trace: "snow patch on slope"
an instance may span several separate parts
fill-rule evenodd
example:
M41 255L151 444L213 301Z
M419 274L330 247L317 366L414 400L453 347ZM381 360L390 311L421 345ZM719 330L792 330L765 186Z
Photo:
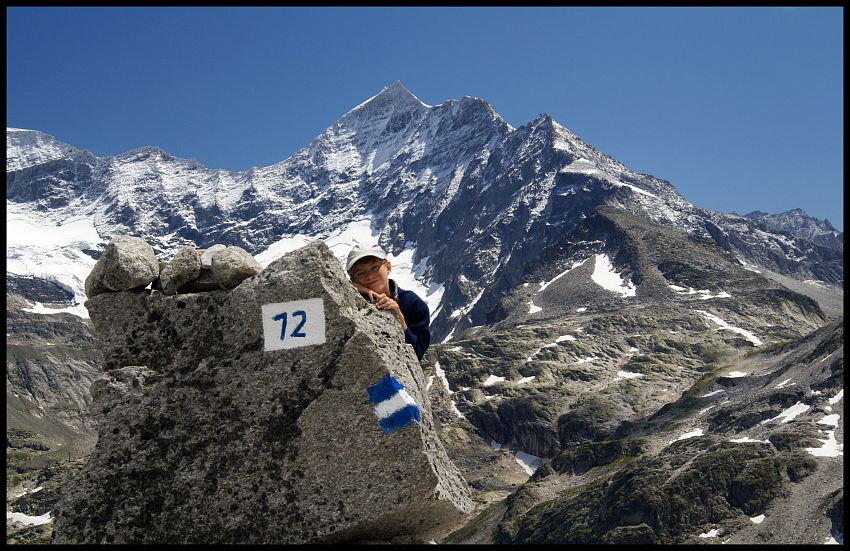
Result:
M84 284L96 261L81 250L85 249L98 250L103 242L89 217L78 217L56 224L44 221L40 214L15 203L7 202L7 273L53 280L72 290L76 305L70 308L51 309L38 304L28 312L51 313L68 312L87 319L89 314L83 305L86 299Z
M636 288L629 279L622 279L620 275L616 272L609 258L604 254L596 254L594 271L591 278L595 283L607 290L620 294L624 297L631 297L636 295Z

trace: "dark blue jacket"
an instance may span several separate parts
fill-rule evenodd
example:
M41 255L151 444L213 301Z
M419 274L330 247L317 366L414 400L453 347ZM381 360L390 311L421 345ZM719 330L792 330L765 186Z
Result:
M429 346L431 338L429 309L426 303L412 291L404 290L397 286L391 278L388 283L394 299L398 304L407 325L405 332L405 342L412 345L417 356L421 360Z

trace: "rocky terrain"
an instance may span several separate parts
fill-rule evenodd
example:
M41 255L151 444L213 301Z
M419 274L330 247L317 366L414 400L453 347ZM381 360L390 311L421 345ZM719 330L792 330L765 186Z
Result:
M843 541L843 457L834 444L843 424L843 321L836 321L807 337L723 363L707 372L672 403L636 420L619 423L615 430L565 447L503 502L491 505L472 523L447 539L453 542L543 543L700 543L710 538L723 543L826 543L830 538Z
M135 519L136 532L117 530L108 496L96 487L110 477L128 486L146 470L136 461L118 461L113 473L103 465L128 442L154 456L161 475L204 446L178 447L167 417L153 415L152 397L126 388L144 366L169 375L158 399L210 370L211 348L195 325L167 308L220 308L219 296L240 295L243 278L262 277L282 254L312 239L337 239L362 223L390 253L409 259L408 270L432 300L432 345L421 364L416 402L429 402L434 436L464 480L470 501L463 527L453 533L426 536L445 543L843 543L843 232L798 210L773 215L756 211L744 216L709 211L688 203L669 182L633 171L590 146L545 114L519 128L511 128L485 100L467 97L428 107L397 82L344 115L307 146L280 164L244 172L213 170L150 146L103 159L36 131L7 129L7 216L15 233L7 248L7 509L40 523L27 528L7 515L8 543L43 542L53 536L52 518L64 514L60 540L182 539L139 529L174 507L166 484L120 514ZM146 265L160 276L145 294L175 335L189 330L180 349L163 349L165 331L154 320L122 341L123 350L139 349L116 360L92 326L82 302L108 304L108 295L132 293L122 281L95 275L95 265L119 235L140 238L152 248ZM128 441L118 422L92 416L90 386L105 373L120 395L99 394L116 404L147 403L143 422ZM214 244L266 260L224 288L201 252ZM248 535L236 524L251 525L256 520L241 516L239 523L207 524L218 541L296 541L297 537L260 528ZM218 519L229 504L261 498L232 475L230 501L217 498L199 509ZM262 452L237 452L231 469L257 474L274 462ZM88 493L104 498L96 515L100 532L81 530ZM304 394L292 395L292 419L322 386L305 382ZM186 496L212 487L194 475L178 483ZM129 297L110 317L114 324L135 307ZM98 474L83 484L74 475L85 463ZM52 236L53 248L25 240L28 234ZM216 402L219 415L235 414L233 405ZM216 432L211 427L187 439L200 442ZM192 408L214 399L195 392ZM356 530L338 541L369 539Z
M740 266L709 242L673 232L610 208L590 217L562 247L549 252L529 280L504 299L487 326L473 328L428 352L433 376L441 371L451 393L435 381L441 403L444 439L456 464L466 466L465 476L478 491L479 517L446 541L468 543L693 543L712 538L741 543L824 543L828 538L842 539L843 490L843 452L828 447L843 441L843 316L829 323L816 302ZM605 253L626 263L621 268L636 284L635 294L605 290L592 277ZM518 469L505 469L511 455L541 464L527 482L517 485ZM590 227L602 241L577 246Z
M57 503L73 485L75 480L88 458L88 450L84 456L67 460L60 460L47 466L30 470L20 474L7 475L7 509L15 511L10 515L7 511L6 544L49 544L52 537L53 527L51 516Z
M102 374L102 354L97 348L91 325L78 317L67 313L47 315L32 311L35 302L51 307L68 307L73 303L74 293L53 281L7 274L7 313L6 416L7 436L6 469L7 509L15 512L11 521L7 511L7 544L49 543L53 529L48 517L74 474L88 457L97 441L97 430L89 411L92 401L89 391L91 383Z

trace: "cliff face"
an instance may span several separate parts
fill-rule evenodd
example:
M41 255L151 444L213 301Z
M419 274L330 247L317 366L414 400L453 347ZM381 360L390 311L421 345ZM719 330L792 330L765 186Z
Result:
M101 357L96 347L91 324L68 312L46 315L38 312L47 305L60 308L72 306L73 293L52 281L34 277L24 277L7 274L6 311L6 386L7 472L23 473L52 463L71 454L76 457L88 455L97 437L88 413L91 402L89 386L101 373ZM23 445L16 445L20 435L26 435Z
M106 375L92 386L99 441L80 478L55 511L53 543L287 543L359 541L424 541L444 534L464 520L471 507L468 489L437 438L420 365L393 318L362 300L346 279L338 260L321 241L286 255L232 290L171 295L143 290L104 292L86 302L104 357Z

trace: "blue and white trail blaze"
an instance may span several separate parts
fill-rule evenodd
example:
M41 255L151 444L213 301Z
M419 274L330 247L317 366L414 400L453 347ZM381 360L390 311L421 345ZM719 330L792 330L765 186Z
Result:
M419 423L421 419L419 410L415 401L404 389L403 385L389 375L386 375L376 384L368 388L369 400L375 407L375 413L379 420L379 424L384 433L392 433L415 421Z

